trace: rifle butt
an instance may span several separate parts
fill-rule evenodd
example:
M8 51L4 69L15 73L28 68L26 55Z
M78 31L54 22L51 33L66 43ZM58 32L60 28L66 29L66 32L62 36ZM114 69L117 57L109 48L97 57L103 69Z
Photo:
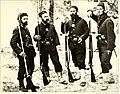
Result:
M42 70L43 78L43 82L44 86L48 85L50 83L45 75L43 71Z
M93 72L93 69L91 67L91 82L96 82L95 76Z
M68 76L69 82L73 83L74 81L74 80L69 68L68 69Z

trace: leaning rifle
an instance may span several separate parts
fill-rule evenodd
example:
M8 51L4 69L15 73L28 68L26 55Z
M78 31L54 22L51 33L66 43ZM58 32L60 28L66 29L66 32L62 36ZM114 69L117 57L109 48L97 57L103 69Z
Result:
M91 82L96 82L95 76L93 70L92 65L93 53L93 48L92 39L91 26L91 20L89 20L89 31L90 29L89 34L89 63L91 71Z
M72 82L70 83L74 82L74 80L69 67L70 57L68 54L69 54L68 49L68 36L66 30L66 22L64 26L65 38L65 54L66 58L65 61L67 65L68 74L68 78L69 82Z

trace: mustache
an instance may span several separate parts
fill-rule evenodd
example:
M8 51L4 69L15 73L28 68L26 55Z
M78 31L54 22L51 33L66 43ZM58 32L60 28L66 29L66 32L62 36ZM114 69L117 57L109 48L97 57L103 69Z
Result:
M27 25L28 25L28 22L27 21L22 24Z
M49 21L49 19L43 20L43 19L41 20L45 23L48 23Z

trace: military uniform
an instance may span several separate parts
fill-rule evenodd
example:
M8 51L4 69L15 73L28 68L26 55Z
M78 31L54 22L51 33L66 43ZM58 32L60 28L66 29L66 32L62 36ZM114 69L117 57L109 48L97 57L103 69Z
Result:
M35 50L33 46L32 41L29 30L27 29L29 28L24 28L21 26L20 25L20 29L22 36L23 42L24 50L26 54L26 59L27 67L29 75L30 75L32 76L34 68L34 58L36 54ZM24 77L26 73L25 69L25 65L23 57L19 55L23 50L21 49L21 45L19 31L18 27L16 27L13 31L13 35L11 39L10 44L14 52L16 53L19 60L19 67L18 76L18 80L23 81Z
M78 16L76 16L74 20L69 20L66 24L64 23L61 24L61 32L64 33L65 33L64 26L66 26L66 33L70 32L69 33L68 38L69 38L68 40L68 44L71 51L72 57L72 59L75 65L75 67L78 67L80 69L85 69L85 61L86 51L86 47L85 40L87 39L89 32L88 26L85 20ZM82 40L82 42L78 43L78 40L79 36ZM74 38L78 39L75 41Z
M41 55L40 59L41 57L40 61L41 59L40 64L41 64L44 71L47 77L48 75L49 77L49 72L48 59L48 55L50 55L50 57L53 63L55 70L55 72L62 72L62 67L59 61L59 58L58 53L56 47L58 45L60 45L59 39L56 31L54 25L50 24L47 24L47 25L41 22L41 25L40 23L37 27L36 25L35 31L35 35L39 35L41 36L40 45L40 51ZM38 48L38 42L34 37L34 39L37 43L36 47L37 46Z
M98 34L99 34L101 35L97 37L98 41L97 43L98 45L99 52L100 62L101 60L102 73L109 73L109 69L113 68L112 67L112 64L111 66L110 61L113 49L115 48L115 37L114 28L114 24L112 20L106 15L108 14L103 13L105 14L103 14L100 16L99 17L93 14L92 17L98 24ZM105 52L108 50L112 51L108 54Z

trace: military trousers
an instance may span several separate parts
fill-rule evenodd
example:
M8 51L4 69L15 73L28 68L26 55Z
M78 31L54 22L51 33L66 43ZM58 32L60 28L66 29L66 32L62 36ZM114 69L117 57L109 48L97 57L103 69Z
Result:
M48 62L49 58L49 55L51 59L55 69L55 72L62 72L62 67L59 61L59 58L56 46L46 45L42 45L41 48L41 58L40 56L41 59L40 64L42 65L42 69L43 69L45 74L47 75L45 76L49 76L49 68L48 64L49 60Z
M103 73L109 73L109 70L112 69L112 65L111 65L110 61L112 54L112 50L109 54L105 51L107 50L107 46L105 45L101 45L103 46L99 46L99 56L101 64L102 72Z
M85 69L85 61L86 53L86 49L85 42L82 43L77 45L75 45L73 49L69 49L71 50L72 59L75 66L76 67L78 67L80 69ZM70 45L69 44L69 46L70 46Z

